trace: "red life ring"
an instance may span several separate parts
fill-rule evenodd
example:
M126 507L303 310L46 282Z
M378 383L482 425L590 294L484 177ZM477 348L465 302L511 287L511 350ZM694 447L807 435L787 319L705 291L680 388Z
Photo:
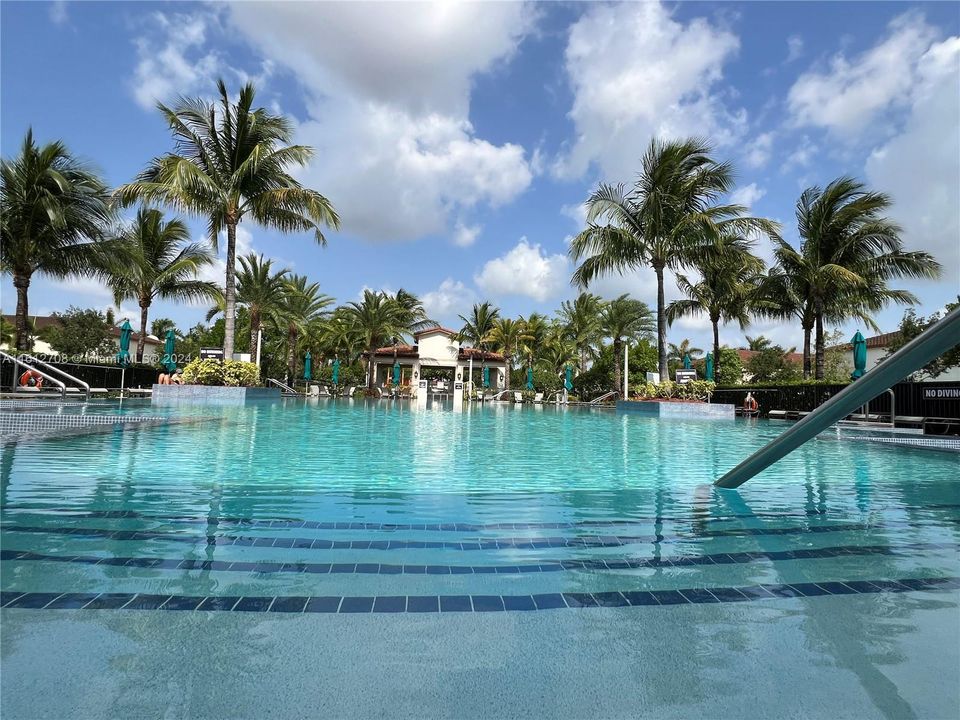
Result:
M35 381L34 386L38 388L42 387L44 377L39 373L33 370L27 370L19 377L19 385L23 387L29 386L31 378Z
M755 398L751 397L746 399L744 403L744 409L749 412L755 412L758 408L758 404Z

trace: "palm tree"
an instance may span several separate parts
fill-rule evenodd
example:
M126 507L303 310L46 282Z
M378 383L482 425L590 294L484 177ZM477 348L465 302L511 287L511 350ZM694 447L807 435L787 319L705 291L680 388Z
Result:
M761 334L760 336L755 337L745 336L749 351L762 351L772 347L772 341Z
M165 336L166 332L170 330L174 330L176 337L183 337L182 333L178 330L174 321L169 318L155 318L150 325L150 334L158 338Z
M357 326L351 321L344 308L339 308L327 319L321 323L316 340L323 353L338 359L342 357L349 363L354 362L359 356L364 348L364 339L363 334Z
M525 339L522 344L522 350L525 355L528 369L533 369L535 360L546 340L550 327L546 317L538 313L532 313L526 318L521 317L519 321L523 322Z
M263 226L286 232L312 231L317 242L322 245L326 242L320 225L339 229L339 219L330 202L318 192L302 187L286 170L291 165L305 166L314 153L310 147L288 144L292 135L292 126L287 118L271 114L264 108L253 108L255 89L249 82L242 88L237 103L231 103L225 84L219 80L219 107L200 98L181 98L173 109L157 104L175 139L175 152L154 159L135 181L117 189L114 194L125 204L141 199L163 202L182 211L207 217L210 241L216 249L220 231L226 229L227 243L224 314L225 320L224 358L233 355L236 307L235 261L237 225L246 217Z
M460 320L464 323L457 336L458 343L470 342L473 347L481 350L481 369L486 365L485 353L488 349L485 340L492 331L495 323L499 318L499 309L486 300L482 303L474 303L471 313L469 318L459 314Z
M422 301L416 295L401 288L393 297L393 301L397 304L399 315L399 324L401 328L401 334L408 334L413 336L417 333L427 329L439 327L439 323L427 317ZM398 346L401 336L392 339L393 349L393 364L396 365L398 356Z
M713 205L721 196L732 188L733 176L730 164L717 162L710 157L711 146L703 140L664 141L653 139L642 160L640 173L631 191L620 185L602 185L587 200L588 227L572 240L570 253L574 261L584 260L574 273L573 281L582 288L598 277L649 265L654 270L657 281L657 337L661 380L668 380L666 331L667 323L663 275L667 269L676 270L686 265L692 251L706 243L708 237L732 233L746 235L757 230L775 234L777 224L762 219L742 217L747 208L737 205Z
M33 275L37 273L57 278L94 273L98 242L111 218L105 186L95 172L72 155L62 142L56 141L40 146L34 142L32 130L28 130L16 158L0 160L0 272L11 275L17 295L15 323L17 350L27 350L30 342L28 331L28 291Z
M189 242L189 229L179 218L164 222L162 211L141 206L132 224L120 229L110 244L110 253L101 263L117 307L126 299L136 300L140 308L140 341L137 346L136 362L143 363L144 345L143 338L147 336L149 310L155 299L190 301L216 298L220 292L213 283L197 279L197 272L212 263L213 258L207 249L198 244Z
M577 364L579 360L578 353L575 345L569 338L563 325L556 323L549 328L538 361L547 371L559 376L564 372L566 365Z
M682 363L685 356L689 355L692 361L696 359L703 354L702 348L693 347L690 339L683 339L679 345L668 343L668 362L673 362Z
M296 357L301 337L319 332L319 323L329 315L326 309L335 302L333 298L320 292L319 283L311 283L304 275L292 275L284 281L284 290L279 307L271 312L271 318L276 328L286 336L286 347L287 382L293 381L296 371Z
M899 226L882 214L892 204L888 195L867 190L864 185L849 177L840 177L823 189L815 186L804 191L798 201L796 212L801 243L799 251L780 239L775 250L779 268L773 275L773 286L791 290L782 295L783 306L779 313L798 315L803 323L811 323L815 338L815 379L824 379L824 321L841 322L852 317L863 318L871 327L876 327L868 315L892 301L901 304L917 303L917 297L905 290L888 288L888 281L895 278L935 278L940 276L940 266L928 252L903 252ZM809 356L809 328L804 324L805 339L804 346L805 356ZM770 300L769 288L763 294Z
M713 353L715 373L719 374L720 358L719 324L735 321L744 329L749 323L749 315L764 266L763 261L752 253L753 241L734 235L723 235L714 243L700 247L690 263L700 274L700 281L694 281L681 274L676 276L677 286L688 297L671 303L667 310L667 319L671 324L680 317L705 314L710 320L713 333Z
M505 356L506 361L505 374L505 388L510 390L510 377L514 359L519 352L521 343L528 340L523 319L499 318L494 323L491 331L483 340Z
M573 342L579 354L579 374L586 372L589 359L596 356L596 346L602 337L600 315L603 305L602 299L597 295L582 291L574 301L564 301L561 305L559 315L565 324L568 335Z
M395 299L383 292L376 292L366 289L361 302L351 302L344 309L344 315L362 336L369 355L367 369L367 389L372 392L375 380L374 375L375 354L378 347L401 334L404 330L403 324L404 318L402 309Z
M622 387L622 371L624 348L624 343L634 341L641 337L655 332L655 325L652 313L646 303L630 298L628 294L624 294L605 304L600 314L600 325L603 336L611 338L613 347L614 365L614 390L619 392Z

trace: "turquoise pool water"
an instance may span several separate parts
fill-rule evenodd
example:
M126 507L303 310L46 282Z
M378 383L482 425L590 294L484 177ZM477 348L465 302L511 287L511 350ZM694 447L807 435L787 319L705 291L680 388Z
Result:
M389 402L289 401L236 408L152 408L148 403L90 406L84 412L172 415L192 422L5 445L0 450L2 489L2 713L4 717L302 717L329 716L504 717L689 717L956 717L959 711L960 492L957 454L826 440L814 440L736 492L714 490L710 482L785 428L776 422L660 421L602 411L497 405L455 411Z

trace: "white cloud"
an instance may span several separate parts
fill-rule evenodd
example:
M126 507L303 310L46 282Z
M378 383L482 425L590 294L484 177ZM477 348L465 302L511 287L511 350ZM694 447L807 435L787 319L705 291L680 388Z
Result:
M437 289L423 294L421 299L428 316L441 322L450 320L461 314L467 315L470 307L477 299L476 293L460 281L456 281L451 278L446 278Z
M891 214L904 227L904 239L910 249L930 251L944 265L944 280L956 288L960 270L960 219L957 208L960 201L960 133L960 37L952 37L932 46L918 63L912 91L913 103L909 116L901 132L871 153L866 163L866 177L871 187L890 193L894 201Z
M770 157L774 135L771 131L758 135L752 142L747 143L748 147L745 156L745 161L748 166L752 168L760 168L767 164Z
M198 275L199 279L212 282L222 289L225 284L226 258L226 248L227 244L226 231L221 231L218 240L219 251L214 262L201 269ZM254 248L252 233L242 225L238 225L236 237L236 249L237 267L239 267L239 258L251 252L260 252ZM205 307L209 306L209 301L200 301L199 305ZM207 237L197 241L204 245L207 241ZM281 262L281 267L285 265Z
M546 255L539 244L530 244L524 236L515 246L502 256L488 261L478 274L474 276L474 281L481 290L498 297L509 295L525 296L541 302L557 297L568 287L570 272L569 264L566 256L562 254Z
M474 244L474 243L479 236L482 230L482 225L466 225L461 221L458 220L454 228L453 239L454 244L460 247L468 247Z
M750 183L750 184L737 189L730 196L731 203L745 206L749 209L766 194L766 190L758 187L756 183Z
M902 106L909 102L913 89L918 65L937 37L937 30L928 24L920 13L911 11L897 17L889 23L887 36L878 44L851 60L841 53L833 57L825 69L808 71L799 77L788 93L788 105L794 125L823 127L841 136L852 137L867 126L875 116L892 106Z
M512 57L520 41L534 27L532 9L522 4L427 4L257 3L233 3L228 9L233 26L264 52L271 61L292 70L305 89L309 119L298 126L298 141L314 146L317 159L299 178L330 197L349 232L376 240L407 239L446 232L459 211L483 204L494 206L511 201L528 187L534 176L523 147L512 143L495 145L478 136L468 119L471 83L475 75L492 70Z
M51 4L49 10L49 16L52 22L57 25L63 25L68 19L67 5L65 0L55 0Z
M721 79L723 65L736 54L740 42L734 34L699 17L685 24L674 19L668 9L656 1L613 5L592 5L571 27L565 55L566 69L575 98L569 114L576 127L576 140L553 168L560 177L579 177L595 162L609 179L629 180L636 171L637 163L652 136L707 135L722 145L741 135L746 120L744 111L730 112L716 86Z
M819 149L817 145L807 136L803 136L800 142L795 148L787 157L781 167L781 172L787 172L795 168L804 168L810 165Z
M560 210L561 214L566 216L573 220L577 232L585 229L587 222L587 206L585 202L573 205L563 205Z
M168 101L177 96L200 92L205 94L214 91L216 77L223 72L222 62L215 51L203 52L209 29L217 22L216 15L207 11L187 14L154 12L150 16L153 31L135 39L138 61L134 71L133 88L134 99L143 107L152 110L158 101Z
M803 38L797 35L794 35L787 38L788 54L785 62L789 63L794 61L803 55L804 47L804 43Z

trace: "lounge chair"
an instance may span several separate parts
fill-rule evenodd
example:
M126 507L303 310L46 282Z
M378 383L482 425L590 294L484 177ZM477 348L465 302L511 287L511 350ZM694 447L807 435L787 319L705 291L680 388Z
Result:
M786 419L787 415L787 411L783 410L772 410L768 412L768 418L775 419Z
M523 401L523 397L522 392L518 391L514 391L513 394L514 402L517 403L522 403Z
M533 403L538 404L542 404L544 400L544 393L540 392L536 393L533 399Z
M897 416L893 419L895 420L895 425L922 426L926 420L926 416Z

